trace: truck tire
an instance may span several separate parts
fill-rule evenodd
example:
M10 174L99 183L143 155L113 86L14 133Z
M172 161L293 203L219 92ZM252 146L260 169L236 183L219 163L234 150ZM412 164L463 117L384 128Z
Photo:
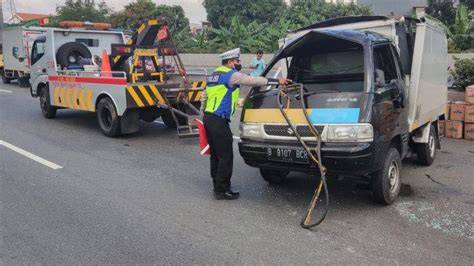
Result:
M104 135L111 137L115 137L120 135L120 124L121 120L117 113L115 106L112 100L108 97L104 97L99 101L96 112L99 125Z
M402 166L400 156L398 150L392 147L389 151L384 162L382 169L372 174L371 184L374 200L380 203L385 205L389 205L395 201L398 197L400 191L401 185L401 175L400 175Z
M430 126L430 130L428 139L428 143L416 143L415 148L416 146L416 151L418 159L418 163L422 165L428 166L432 164L436 156L436 144L438 141L438 136L435 128L433 124Z
M2 82L5 84L10 84L11 82L11 78L6 77L4 73L2 75Z
M19 77L17 80L19 86L23 88L25 88L30 87L29 78L23 77Z
M48 119L51 119L55 117L57 112L57 108L51 105L49 91L49 86L45 86L40 89L39 96L40 102L40 106L43 116Z
M164 123L168 128L176 129L177 127L177 126L173 118L170 110L163 110L161 116ZM185 117L178 115L175 116L180 124L181 125L185 125L187 124L187 120Z
M260 168L260 173L263 179L269 183L272 184L280 184L285 180L289 173L289 171L279 170L275 170Z
M58 50L56 54L56 58L57 62L62 68L66 68L71 65L74 65L78 64L80 58L92 58L92 55L90 51L84 44L75 42L69 42L62 45Z
M139 112L139 118L144 121L147 122L152 122L154 121L161 116L162 112L163 111L159 108L155 106L147 108L140 108Z

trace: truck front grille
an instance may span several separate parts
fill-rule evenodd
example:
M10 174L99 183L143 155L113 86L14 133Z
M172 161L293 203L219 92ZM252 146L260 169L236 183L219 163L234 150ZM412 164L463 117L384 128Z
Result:
M289 137L295 137L295 135L292 130L290 126L286 125L264 125L264 130L266 134L270 136ZM299 125L298 127L297 125L297 130L301 137L312 137L314 136L311 132L308 126ZM325 126L315 126L319 133L323 132L324 127Z

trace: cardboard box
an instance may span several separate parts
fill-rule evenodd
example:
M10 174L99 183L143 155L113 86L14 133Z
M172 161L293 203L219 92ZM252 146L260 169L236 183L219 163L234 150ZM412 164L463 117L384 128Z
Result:
M450 111L449 120L456 121L464 121L466 103L462 102L455 102L450 105Z
M445 136L446 126L446 121L444 120L439 120L438 123L438 129L439 135L440 137L444 137Z
M465 96L465 102L469 103L470 104L474 104L474 85L473 85L466 87Z
M446 121L446 126L445 133L446 137L450 138L461 139L462 139L463 135L463 122L459 121Z
M474 123L474 105L466 105L465 108L465 116L464 121L467 123Z
M469 123L471 124L465 124L464 131L464 137L467 141L468 140L474 141L474 123Z
M451 103L449 100L446 104L446 109L445 120L449 120Z

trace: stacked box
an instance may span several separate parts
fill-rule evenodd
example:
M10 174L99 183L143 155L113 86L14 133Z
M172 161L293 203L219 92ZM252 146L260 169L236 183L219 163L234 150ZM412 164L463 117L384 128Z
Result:
M445 120L449 120L450 111L451 103L449 100L446 105L446 109Z
M465 111L466 103L464 102L458 102L460 101L451 103L450 107L450 111L449 120L456 121L464 121L465 117Z
M465 102L467 102L469 104L474 104L474 85L473 85L466 87L465 96Z
M468 140L474 141L474 123L470 123L472 124L465 124L464 133L464 137L467 141Z
M466 107L465 105L464 130L464 139L469 140L474 140L474 85L472 85L466 88L465 97Z
M449 138L462 139L463 135L463 122L461 121L446 121L445 130L445 136Z

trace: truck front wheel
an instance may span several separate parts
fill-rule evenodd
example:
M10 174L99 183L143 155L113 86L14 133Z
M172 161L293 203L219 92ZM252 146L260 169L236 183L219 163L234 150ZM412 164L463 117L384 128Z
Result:
M422 165L428 166L432 164L434 161L436 154L436 144L438 141L438 136L435 128L433 124L430 126L430 130L428 139L428 143L416 143L416 151L418 159L418 163Z
M44 117L50 119L55 117L56 116L57 108L51 105L49 91L49 86L45 86L40 89L39 100L40 98L40 106L42 113Z
M107 97L105 97L100 100L96 110L98 122L101 129L104 134L109 137L117 137L120 133L120 118L117 113L115 106L112 100Z
M11 82L11 78L5 76L5 73L3 73L2 76L2 82L5 84L10 84Z
M392 147L389 151L384 162L382 169L372 174L371 185L373 193L374 199L378 202L385 205L389 205L395 201L398 197L400 191L401 185L401 168L402 168L400 156L398 150Z
M289 173L289 171L279 170L273 170L260 168L260 173L263 179L269 183L272 184L279 184L281 183L285 180Z

